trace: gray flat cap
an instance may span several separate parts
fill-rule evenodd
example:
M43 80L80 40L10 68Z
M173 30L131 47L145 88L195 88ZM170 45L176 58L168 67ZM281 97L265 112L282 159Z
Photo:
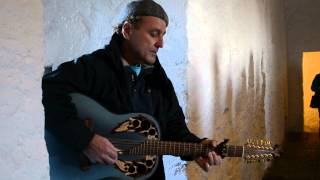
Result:
M120 19L122 22L130 18L130 17L145 16L152 16L157 17L165 21L167 26L169 22L168 17L164 9L157 3L152 0L136 0L138 1L133 1L129 3L126 7L124 12L121 15Z

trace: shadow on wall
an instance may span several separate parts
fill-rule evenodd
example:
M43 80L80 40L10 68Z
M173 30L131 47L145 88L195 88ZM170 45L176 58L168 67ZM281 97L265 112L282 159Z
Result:
M221 140L225 138L230 138L232 144L242 145L247 139L255 137L263 139L267 136L265 117L265 103L266 77L263 65L264 58L263 51L259 54L254 56L252 50L249 54L249 65L241 71L241 76L232 79L235 75L231 67L227 70L227 77L222 71L219 63L219 47L216 45L213 49L211 74L206 77L212 77L212 82L206 83L212 85L209 92L204 92L208 89L198 88L200 82L190 84L190 91L198 95L198 98L190 99L193 105L191 108L189 126L191 130L197 134L208 134L210 138ZM248 167L242 160L234 158L227 158L225 163L220 167L216 167L215 171L210 171L208 175L204 173L195 165L188 166L188 170L189 174L197 174L205 179L207 176L219 179L215 173L217 169L220 171L219 175L227 174L232 170L234 177L238 177L249 178L258 172L262 176L264 165L260 164ZM211 116L207 117L201 116L200 112L205 112L200 107L211 109ZM203 103L201 99L206 100L211 99L212 107L204 107ZM213 95L204 99L203 95L208 93ZM196 71L193 71L191 76L197 76ZM212 121L207 123L203 121ZM224 93L224 97L220 96ZM219 177L224 179L224 176ZM248 173L243 174L244 171ZM234 87L238 85L240 87Z

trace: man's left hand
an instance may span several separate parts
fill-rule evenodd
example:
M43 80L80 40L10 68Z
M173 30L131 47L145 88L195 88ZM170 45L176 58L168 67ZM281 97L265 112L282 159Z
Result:
M210 166L216 165L220 165L222 160L221 156L217 155L214 151L210 152L205 156L202 156L195 160L200 167L205 171L208 172L210 168ZM209 144L216 148L217 145L217 141L213 140L206 140L200 143L205 144Z

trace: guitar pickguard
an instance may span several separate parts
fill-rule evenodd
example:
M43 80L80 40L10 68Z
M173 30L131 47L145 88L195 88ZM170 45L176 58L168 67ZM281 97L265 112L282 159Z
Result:
M129 117L129 119L121 123L116 127L112 130L112 133L125 133L123 132L137 133L143 135L148 140L158 140L159 138L159 133L156 127L152 122L142 115L136 115L138 116ZM129 176L135 178L143 176L151 172L155 165L156 165L158 157L154 156L147 155L142 159L130 161L121 160L121 159L117 160L115 164L116 168L122 172L127 176Z
M151 172L155 165L156 164L157 156L148 156L150 155L146 156L145 155L144 159L137 160L131 161L117 160L115 164L117 169L118 169L122 172L127 176L129 176L135 178L143 176Z
M114 128L112 132L115 133L120 133L127 132L138 133L146 137L146 139L151 140L158 140L159 138L159 133L155 125L149 120L143 116L141 115L137 115L139 116L131 117L127 120L121 123L115 128Z

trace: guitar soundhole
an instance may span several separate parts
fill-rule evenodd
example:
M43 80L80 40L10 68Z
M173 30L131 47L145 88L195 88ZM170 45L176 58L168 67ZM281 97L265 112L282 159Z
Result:
M149 132L149 134L153 136L153 134L154 136L156 132L155 129L150 129Z
M147 121L142 121L141 124L141 128L144 130L148 130L150 127L150 123Z
M133 123L134 128L135 127L138 127L140 123L138 120L134 120ZM133 127L132 126L132 128L133 128Z
M138 174L144 174L148 171L147 170L146 166L139 164L137 164L137 170Z
M132 166L130 166L128 170L128 172L133 173L135 172L135 168Z
M147 166L149 167L153 165L153 162L151 160L147 160L146 163Z

